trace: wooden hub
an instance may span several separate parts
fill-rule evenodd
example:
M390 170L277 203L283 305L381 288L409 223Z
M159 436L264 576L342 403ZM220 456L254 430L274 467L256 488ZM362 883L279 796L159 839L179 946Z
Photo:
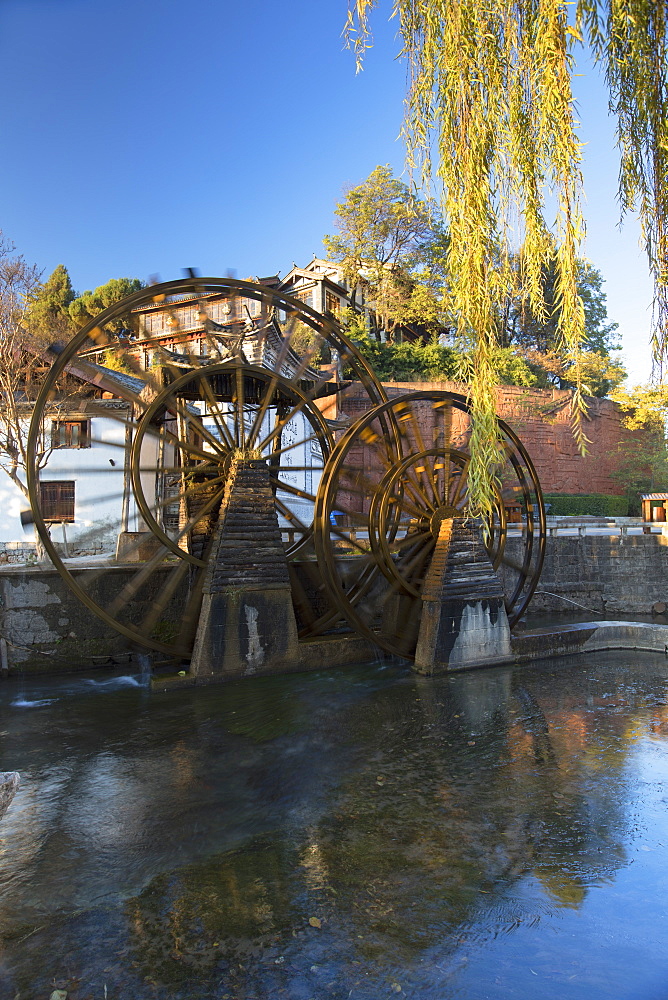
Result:
M445 504L435 510L432 515L430 521L430 529L435 538L438 538L441 523L443 520L458 517L462 517L462 510L454 507L448 504Z

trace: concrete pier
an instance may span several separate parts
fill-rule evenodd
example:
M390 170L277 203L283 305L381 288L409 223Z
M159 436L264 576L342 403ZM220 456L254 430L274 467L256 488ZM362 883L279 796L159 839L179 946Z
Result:
M482 541L481 526L478 518L445 518L439 523L436 547L422 592L422 614L414 667L418 672L429 674L508 662L511 658L511 641L502 588L492 566Z

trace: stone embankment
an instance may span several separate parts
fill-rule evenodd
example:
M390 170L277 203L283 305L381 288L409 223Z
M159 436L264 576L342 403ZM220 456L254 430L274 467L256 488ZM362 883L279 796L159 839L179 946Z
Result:
M545 565L530 611L551 613L575 610L571 601L608 618L623 619L626 615L649 614L656 603L668 603L668 536L660 534L556 534L547 538ZM64 672L124 660L129 655L125 639L87 610L69 590L55 570L37 566L0 567L0 648L2 672ZM300 645L301 669L317 669L334 664L326 641ZM346 660L366 658L374 652L361 640L350 639L346 644ZM107 586L108 574L131 574L134 569L109 567L94 583L103 592ZM509 537L507 549L510 558L520 559L522 539ZM119 583L111 581L108 601L101 597L102 605L110 603ZM91 570L81 567L82 578Z
M561 612L573 609L572 601L603 615L619 618L627 614L650 614L655 603L668 603L668 538L662 534L597 534L569 535L556 533L547 538L545 560L539 584L530 607L532 612ZM522 544L519 538L508 538L507 551L511 558L519 559Z
M128 642L119 632L99 619L74 595L56 570L42 565L0 566L0 673L23 671L43 673L88 669L92 666L126 662L130 657ZM101 607L109 607L119 589L135 575L136 568L88 563L72 573L83 590L90 590ZM155 590L143 594L145 604L161 586L161 576L158 572L153 583ZM141 608L138 601L130 602L124 613L129 616ZM172 603L178 602L178 593Z

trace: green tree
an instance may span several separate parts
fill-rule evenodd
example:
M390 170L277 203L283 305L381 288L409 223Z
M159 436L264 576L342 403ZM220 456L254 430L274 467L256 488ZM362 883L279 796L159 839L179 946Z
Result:
M143 283L138 279L118 278L110 280L93 291L86 291L74 298L69 307L69 315L72 321L79 327L98 315L103 310L143 287ZM127 319L123 318L116 326L122 326Z
M560 304L557 292L557 264L553 256L541 271L542 298L539 311L517 294L509 294L504 304L501 322L500 339L502 346L515 345L545 353L552 352L563 355L563 345L559 334ZM620 347L616 333L619 325L608 320L606 294L603 290L604 280L599 270L585 260L579 259L577 263L577 289L584 309L584 331L582 349L606 355ZM516 287L521 288L522 256L517 254L514 261L516 276Z
M368 336L361 330L351 337L360 351L382 381L396 381L401 382L455 380L460 376L460 355L452 349L442 345L435 339L427 344L406 341L398 343L382 342Z
M619 323L609 321L607 310L607 296L603 289L604 280L601 272L588 262L579 259L578 264L578 291L583 303L585 319L585 348L601 355L609 355L610 350L618 350L621 346L618 335Z
M471 352L461 351L445 345L434 335L427 344L418 341L397 343L381 342L368 336L356 313L346 328L348 334L382 381L412 382L433 381L452 381L465 382L469 380L473 359ZM541 388L548 384L547 380L513 348L499 348L493 357L497 381L502 384Z
M66 267L60 263L54 270L48 279L34 288L27 295L24 323L30 334L45 346L68 339L72 331L69 308L75 297L69 274Z
M45 363L39 354L40 350L58 338L55 334L62 329L62 303L67 297L69 280L65 268L58 268L47 282L41 283L38 267L27 263L22 255L16 254L16 248L0 234L0 467L27 498L27 437L34 399L41 388ZM50 434L45 433L38 442L37 469L44 467L52 445ZM63 399L71 388L64 378L58 387ZM59 400L50 403L52 416L58 414Z
M395 326L404 323L418 323L433 331L443 324L443 264L446 240L441 217L435 204L418 198L404 183L394 178L390 166L377 166L363 183L348 190L343 201L336 205L335 212L339 234L325 236L323 241L329 258L342 263L345 278L354 292L361 285L367 300L375 311L378 326L391 338Z
M639 494L644 493L668 490L668 449L666 439L666 423L668 419L668 387L664 385L637 386L629 390L618 387L611 396L623 410L623 425L631 431L643 430L642 436L634 438L632 442L622 442L620 446L617 471L613 474L628 497L630 513L640 514Z
M474 416L470 492L479 509L490 510L493 472L498 456L494 433L494 371L492 359L498 342L497 320L512 282L509 265L513 241L521 232L525 262L520 296L541 314L541 274L553 255L556 260L556 297L559 302L558 333L563 352L576 356L585 341L585 310L578 289L578 258L585 230L580 202L582 145L577 132L571 83L576 46L586 47L605 74L612 112L617 116L621 159L619 195L622 213L637 209L641 219L643 239L655 283L655 347L660 358L668 346L668 91L665 68L668 63L668 9L654 0L542 0L538 4L525 0L510 5L504 0L433 0L419 5L412 0L394 0L402 54L408 63L409 88L405 126L410 161L420 163L427 177L439 180L449 236L447 267L452 312L463 335L475 344L474 380L470 389ZM348 30L360 61L368 42L368 17L380 0L350 0ZM578 382L572 405L575 436L584 447L581 418L586 409ZM550 204L558 207L553 226L546 214Z
M595 351L581 351L576 355L565 355L552 351L543 352L531 349L526 349L521 352L526 362L536 376L536 386L541 388L554 387L572 390L579 380L585 395L603 398L608 396L619 387L626 378L627 373L621 362Z

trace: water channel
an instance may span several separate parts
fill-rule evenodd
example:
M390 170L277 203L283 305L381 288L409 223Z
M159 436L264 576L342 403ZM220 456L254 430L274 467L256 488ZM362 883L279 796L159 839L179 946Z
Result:
M377 664L152 696L138 675L95 674L4 681L0 684L2 747L0 770L20 770L23 785L0 826L0 998L44 1000L58 987L72 1000L327 1000L374 1000L394 996L430 1000L534 1000L666 1000L668 981L668 658L625 652L424 680L398 666Z

